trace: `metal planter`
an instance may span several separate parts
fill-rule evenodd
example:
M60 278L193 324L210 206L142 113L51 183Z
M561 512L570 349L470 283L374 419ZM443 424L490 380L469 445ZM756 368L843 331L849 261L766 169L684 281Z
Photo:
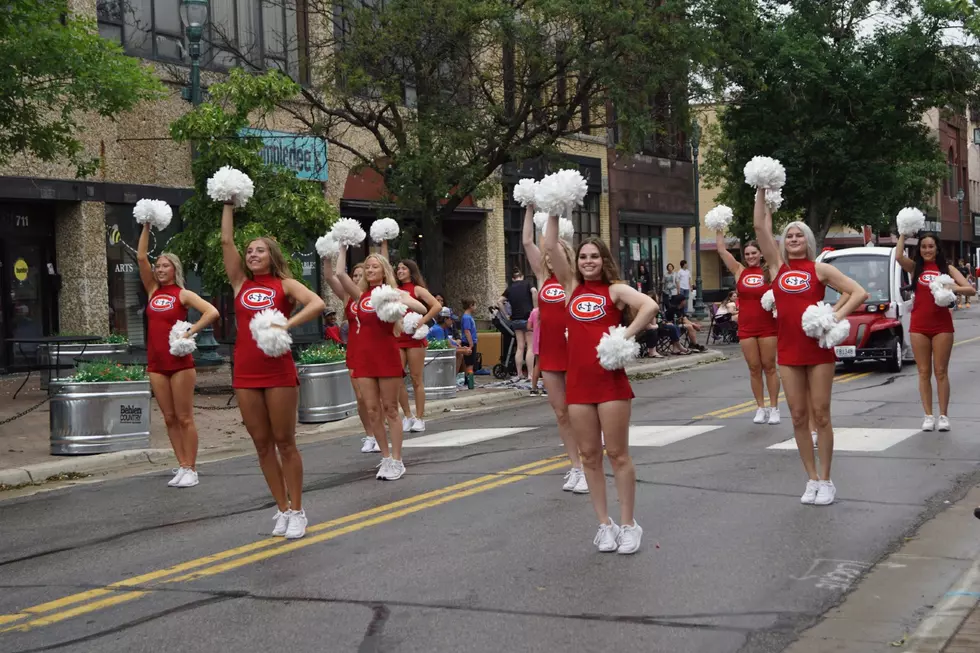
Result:
M41 390L48 390L51 377L70 376L74 371L77 359L87 361L105 358L111 359L116 355L128 353L129 343L91 343L81 344L72 343L62 344L60 348L45 344L38 345L37 354L41 366L40 386ZM57 374L52 374L50 367L58 366ZM63 368L65 374L59 373Z
M302 423L320 423L341 420L357 412L357 405L348 370L344 361L332 363L296 365L299 379L299 394L298 421Z
M50 448L53 455L94 454L148 448L150 443L151 390L149 381L102 382L88 383L52 379L50 386Z
M423 381L427 400L438 400L455 398L457 389L456 380L456 349L446 349L444 350L427 350L424 364ZM406 376L405 381L409 394L414 395L410 376Z

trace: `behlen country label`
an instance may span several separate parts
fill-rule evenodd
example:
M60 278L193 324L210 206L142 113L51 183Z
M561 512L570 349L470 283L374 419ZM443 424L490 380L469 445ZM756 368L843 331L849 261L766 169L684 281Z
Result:
M153 297L149 305L150 309L159 312L164 312L173 309L176 304L176 299L174 296L166 294L161 294Z
M810 289L811 285L811 275L807 272L798 270L794 270L782 274L779 278L778 285L784 292L796 294L804 292Z
M606 297L600 295L589 293L584 293L575 297L569 305L569 312L571 316L578 320L587 322L599 320L606 315Z
M745 287L752 288L759 288L765 285L763 274L755 273L743 273L741 280Z
M539 295L539 300L549 303L565 303L566 296L563 286L556 284L549 284L542 289Z
M265 287L254 287L245 291L241 297L241 303L246 309L257 311L267 309L274 308L275 291Z

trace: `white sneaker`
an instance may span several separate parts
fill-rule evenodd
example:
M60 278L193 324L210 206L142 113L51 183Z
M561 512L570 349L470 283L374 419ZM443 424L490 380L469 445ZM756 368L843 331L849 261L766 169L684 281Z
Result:
M569 469L564 476L565 482L562 488L563 491L572 491L577 483L579 475L582 475L582 469L573 467Z
M410 431L416 433L425 432L425 421L420 418L413 418L412 423L410 427Z
M180 478L176 486L178 488L187 488L195 486L199 484L198 472L190 469L185 469L184 473Z
M361 453L369 453L380 452L380 448L375 437L371 436L366 437L362 438L362 442Z
M801 504L807 504L811 505L815 502L820 486L820 481L808 480L805 491L800 500Z
M274 517L275 522L275 526L272 532L273 537L274 536L280 537L286 534L289 518L290 511L283 512L278 510Z
M410 432L413 422L413 418L409 417L404 417L402 420L402 428L403 432Z
M766 423L769 417L768 410L764 408L758 408L755 415L753 419L753 423L758 424L762 424Z
M386 473L382 478L382 480L394 481L399 479L405 474L406 470L404 463L400 460L389 459L389 462Z
M813 431L812 430L811 435L814 449L818 448L818 433L817 431Z
M619 545L618 541L621 530L610 517L609 524L601 524L594 539L594 543L600 552L614 552L618 549Z
M769 410L768 421L768 425L779 425L781 420L779 410L778 408L772 408Z
M173 478L168 482L168 487L176 487L181 478L186 470L185 468L181 467L180 468L172 470L175 474Z
M377 466L378 470L376 474L376 479L383 480L386 476L388 474L389 466L392 460L389 456L386 458L382 458L380 462Z
M617 553L622 554L634 554L640 547L643 530L634 518L633 525L623 525L620 530Z
M934 430L935 426L935 418L931 415L926 415L923 420L921 430L925 432L930 432Z
M819 481L819 486L816 497L814 501L814 505L830 505L835 501L836 489L832 481L829 480L825 481Z
M938 431L942 432L946 432L950 431L950 423L948 417L944 415L940 415L938 422Z
M287 512L287 518L288 524L285 533L285 539L297 539L302 538L305 534L308 521L304 510L297 511L291 510Z
M580 471L578 480L572 490L573 493L578 494L589 494L589 489L584 471Z

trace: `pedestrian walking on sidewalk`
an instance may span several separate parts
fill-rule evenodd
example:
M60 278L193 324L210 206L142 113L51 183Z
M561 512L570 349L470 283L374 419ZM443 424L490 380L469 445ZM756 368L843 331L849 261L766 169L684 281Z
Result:
M606 244L598 238L588 238L578 245L575 268L569 266L559 242L557 216L550 216L544 239L544 249L567 296L568 358L566 376L566 401L591 494L593 506L600 525L594 541L600 552L635 553L640 547L642 528L634 519L635 469L629 453L629 426L633 393L625 369L608 370L601 366L595 353L602 336L621 324L624 310L628 310L634 315L623 337L631 338L642 332L655 316L658 308L653 300L622 281L616 264ZM603 441L614 472L620 508L621 526L616 525L608 514L603 457Z
M276 309L288 318L283 328L287 330L315 319L324 309L324 302L318 295L293 278L277 242L271 237L260 237L246 244L244 265L234 239L234 203L226 203L223 208L221 227L221 241L225 271L233 290L237 333L234 351L233 385L244 424L254 444L263 474L277 505L273 535L294 539L304 537L308 521L302 505L303 463L295 441L299 383L295 365L290 353L275 357L269 356L260 348L250 327L252 319L261 311ZM292 315L297 304L304 308Z
M410 404L406 386L402 384L399 394L399 402L404 414L402 431L425 432L425 402L424 371L427 342L426 338L416 339L410 334L402 333L398 338L398 346L403 368L407 367L413 388L415 408L414 416ZM421 324L427 324L440 313L442 306L429 291L416 262L408 259L403 259L396 265L395 274L399 289L407 293L423 305Z
M199 482L196 462L198 451L198 434L194 420L193 408L196 371L193 355L174 356L170 350L170 334L177 322L186 321L189 307L197 310L202 316L183 334L182 338L191 338L218 319L218 310L195 293L185 288L182 265L178 257L170 252L162 252L151 269L148 254L150 223L144 223L138 244L137 257L140 277L148 298L147 309L147 369L152 389L166 424L168 436L179 465L167 486L182 488L196 486Z
M563 490L579 494L589 493L588 483L582 465L577 442L569 420L566 398L566 372L568 361L568 352L566 338L566 293L562 284L556 277L552 263L554 257L562 257L565 269L574 270L574 254L569 244L559 237L556 244L555 254L542 253L534 241L533 206L528 206L525 212L522 236L522 242L526 258L536 277L539 289L538 296L538 363L549 403L555 413L560 437L572 465L564 479Z
M836 321L843 320L865 301L868 295L860 285L829 264L815 263L816 245L812 230L803 222L793 221L783 229L781 243L777 243L772 231L772 215L766 203L765 188L758 188L754 211L754 226L758 242L773 281L772 285L777 311L777 360L787 402L791 413L797 447L809 479L801 503L827 506L835 501L836 489L831 478L833 447L833 432L830 409L836 359L833 348L822 348L817 339L807 336L803 329L802 318L806 309L824 300L827 284L847 297L847 301L833 312ZM808 422L811 413L818 435L819 471L816 464Z
M951 289L958 297L970 297L976 295L976 290L958 269L948 262L935 234L929 233L920 236L913 260L905 254L905 237L900 234L896 246L896 260L905 272L911 275L914 295L910 327L910 340L918 371L920 399L925 413L922 425L922 431L950 431L948 415L950 388L948 370L954 339L954 330L951 307L938 305L929 286L940 275L949 275L956 284ZM932 375L935 374L939 403L939 415L938 424L933 415L932 384Z
M720 231L715 234L718 254L735 279L739 300L737 324L739 343L750 372L750 386L758 407L752 422L759 424L779 424L781 420L778 405L780 386L779 376L776 364L777 342L777 329L776 320L772 313L763 308L761 301L764 294L771 289L771 277L756 241L751 241L742 248L744 264L737 262L727 248L724 233ZM763 376L769 394L770 406L766 407Z
M382 321L372 303L372 290L384 285L397 289L394 271L386 259L378 254L370 254L363 263L363 276L356 284L339 264L335 274L348 295L355 301L359 332L357 336L362 353L356 363L353 376L360 389L364 400L369 436L375 436L382 458L375 478L383 480L398 480L405 474L405 466L402 460L403 429L398 412L399 390L404 387L404 371L397 340L402 328L401 319L393 323ZM423 315L426 311L425 306L405 291L399 291L400 301L411 310ZM346 247L342 246L338 263L346 256ZM389 435L392 444L389 452Z
M525 280L523 272L520 268L515 267L512 272L512 278L510 284L499 299L497 305L506 321L510 322L513 329L516 343L515 364L517 375L516 381L527 380L531 374L533 369L533 357L531 344L528 338L528 332L527 323L534 306L534 297L536 293L536 289L529 281Z

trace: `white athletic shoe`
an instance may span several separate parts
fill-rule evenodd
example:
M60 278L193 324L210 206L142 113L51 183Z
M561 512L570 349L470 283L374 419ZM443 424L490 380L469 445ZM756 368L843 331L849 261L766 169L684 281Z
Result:
M304 510L297 511L291 510L287 512L288 524L285 533L285 539L297 539L302 538L305 534L308 521Z
M380 452L380 448L375 437L371 436L366 437L362 438L362 442L361 453L369 453Z
M811 505L815 502L820 486L820 481L808 480L805 491L800 500L801 503Z
M386 476L388 474L389 466L393 458L388 457L386 458L382 458L380 462L377 466L378 470L376 474L376 479L383 480Z
M168 482L168 487L176 487L181 478L186 470L185 468L181 467L180 468L172 470L175 474L173 478Z
M931 415L925 415L922 424L921 430L925 432L930 432L934 430L935 426L935 418Z
M780 416L779 408L772 408L769 410L768 421L768 425L779 425L781 420Z
M621 530L610 517L609 524L601 524L594 539L594 543L600 552L616 552L619 546L618 540Z
M620 534L618 538L618 546L617 553L622 554L632 554L639 551L643 530L638 523L634 520L632 526L628 525L623 525L620 530Z
M581 469L573 467L568 470L564 477L565 482L562 488L563 491L572 491L577 483L579 476L584 474Z
M384 480L393 481L401 478L405 474L406 470L404 463L400 460L389 459L386 475L381 478Z
M185 469L184 473L180 478L176 486L178 488L187 488L195 486L199 484L198 472L190 469Z
M578 480L572 490L573 493L578 494L589 494L589 489L584 471L581 471Z
M938 431L942 432L946 432L950 431L950 423L948 417L944 415L940 415L938 422Z
M762 424L766 423L769 418L769 414L767 408L758 408L755 415L753 419L753 423L758 424Z
M811 431L811 436L814 448L818 448L818 435L817 431Z
M829 505L835 502L836 489L832 481L828 480L826 481L819 481L819 486L816 497L814 501L814 505Z
M410 431L414 433L419 433L425 431L425 421L420 418L413 418L412 423L410 427Z
M402 420L402 428L403 432L410 432L413 422L413 418L409 417L404 417Z
M285 535L287 530L289 518L289 509L285 512L279 511L278 510L274 517L275 522L275 526L272 532L273 536L281 537Z

